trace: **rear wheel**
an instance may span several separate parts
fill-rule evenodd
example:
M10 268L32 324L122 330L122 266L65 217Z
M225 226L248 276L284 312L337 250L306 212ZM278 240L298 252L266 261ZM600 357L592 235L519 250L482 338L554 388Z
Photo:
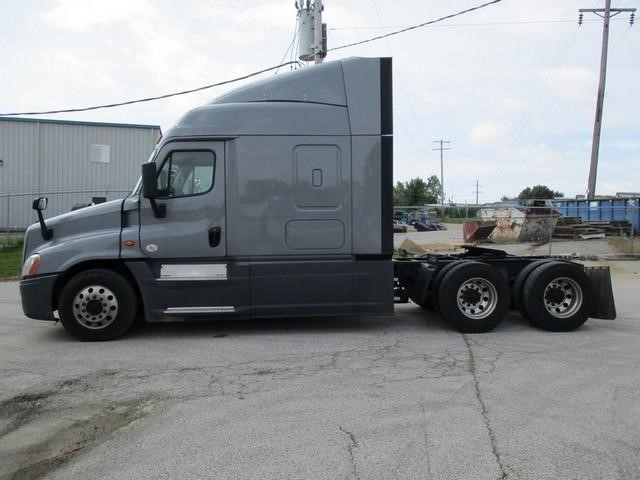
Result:
M127 280L120 275L112 271L104 269L93 269L78 274L70 279L63 288L59 297L58 308L60 319L66 331L73 336L84 341L103 341L115 339L127 331L135 318L137 306L135 293Z
M538 260L531 263L526 266L520 271L515 280L513 285L512 292L513 303L516 309L520 312L522 316L528 319L528 315L524 307L523 296L523 292L524 284L529 275L536 269L542 265L555 261L550 259L544 259L542 260Z
M553 331L571 331L583 325L588 318L590 311L590 302L593 297L591 281L580 266L568 263L553 262L537 268L525 281L523 293L524 307L530 320L543 329Z
M431 291L430 299L428 300L430 309L440 312L439 299L439 290L443 280L447 273L457 266L464 264L468 264L470 261L462 260L456 260L446 265L441 269L439 270L434 279L433 284Z
M467 333L477 333L490 331L499 324L508 310L510 302L510 295L508 281L498 270L484 263L466 261L449 270L442 280L438 294L438 302L442 316L458 330Z

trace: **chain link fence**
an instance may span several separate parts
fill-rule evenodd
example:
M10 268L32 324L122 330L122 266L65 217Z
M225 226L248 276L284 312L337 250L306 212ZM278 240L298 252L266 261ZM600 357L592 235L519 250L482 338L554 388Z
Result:
M462 244L471 244L504 250L517 255L549 255L568 256L586 259L632 257L640 255L637 236L640 229L640 209L637 199L601 199L595 200L529 201L527 205L513 204L471 205L447 205L443 212L439 205L411 206L398 206L394 208L395 247L412 253L458 250Z
M5 233L22 232L31 224L37 222L37 214L32 208L32 203L35 198L42 196L49 197L49 204L45 213L45 217L52 217L72 210L75 206L112 200L124 197L131 190L107 189L85 189L81 190L75 190L40 192L27 192L0 194L0 231Z

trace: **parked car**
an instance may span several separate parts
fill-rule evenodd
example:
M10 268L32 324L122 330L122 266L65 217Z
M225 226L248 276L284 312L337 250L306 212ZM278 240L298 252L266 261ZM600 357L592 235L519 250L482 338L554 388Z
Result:
M399 221L395 220L393 222L393 232L396 233L405 233L407 232L407 228L406 225L400 223Z
M428 223L425 223L417 220L413 220L408 223L412 226L419 232L424 231L433 231L437 230L436 226L432 224Z

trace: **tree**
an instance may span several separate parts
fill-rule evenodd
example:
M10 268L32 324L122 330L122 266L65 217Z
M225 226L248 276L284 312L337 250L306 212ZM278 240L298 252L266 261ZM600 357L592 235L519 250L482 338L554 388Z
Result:
M398 181L394 187L393 194L393 204L397 206L408 205L405 200L406 196L405 186L402 182Z
M431 175L427 180L427 193L428 199L426 203L437 204L441 199L441 185L440 181L436 175Z
M564 197L564 193L551 190L549 187L542 185L534 185L536 186L526 188L522 190L518 196L519 199L552 199L556 197Z
M397 182L394 188L394 205L400 206L432 204L438 203L440 196L440 182L436 176L432 175L426 182L422 179L417 177L405 182Z
M405 197L406 205L421 205L427 202L427 185L425 181L420 178L416 177L406 182L404 186L405 190Z

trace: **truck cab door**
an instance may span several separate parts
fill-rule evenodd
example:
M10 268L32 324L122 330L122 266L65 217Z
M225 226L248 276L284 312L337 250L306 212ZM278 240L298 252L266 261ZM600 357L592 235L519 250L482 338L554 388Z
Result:
M164 216L155 214L149 199L140 196L140 224L139 245L146 258L145 262L130 262L129 266L141 287L147 321L163 321L193 317L232 318L249 316L249 263L228 261L226 257L225 180L225 142L186 142L176 141L165 144L156 157L158 198L154 201L165 211Z
M225 181L224 142L170 142L163 146L156 159L158 173L157 184L160 196L156 201L164 206L166 213L164 217L156 217L149 201L141 198L140 221L140 248L147 257L184 259L189 258L222 258L226 256Z

